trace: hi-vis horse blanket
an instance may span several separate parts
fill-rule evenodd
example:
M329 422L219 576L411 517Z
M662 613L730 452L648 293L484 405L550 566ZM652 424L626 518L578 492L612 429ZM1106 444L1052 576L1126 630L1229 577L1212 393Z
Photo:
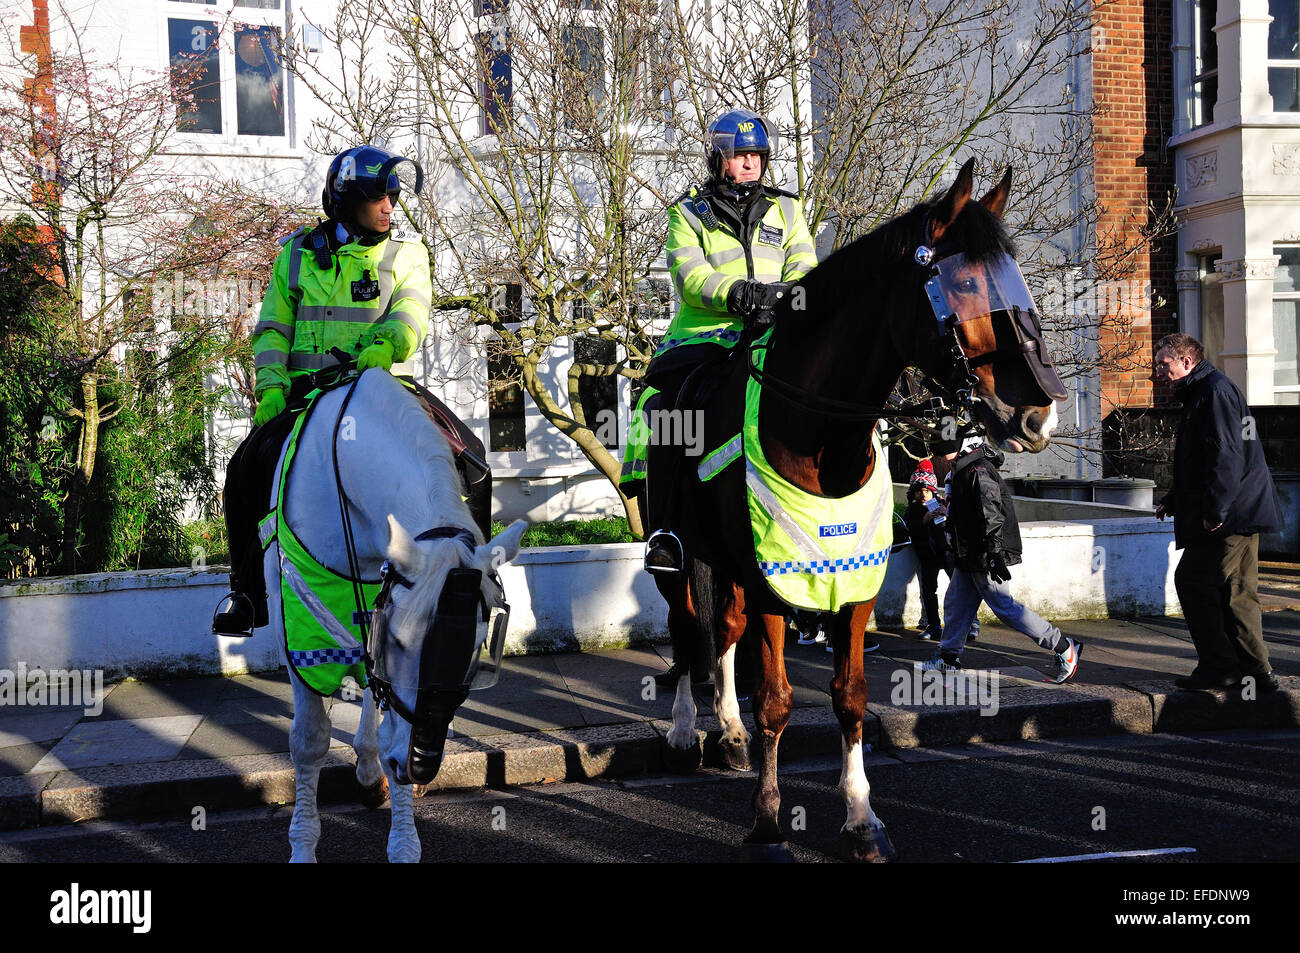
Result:
M299 437L317 401L318 393L300 414L282 452L274 486L275 507L260 523L260 536L263 549L278 542L281 599L286 655L290 668L305 685L318 694L327 696L338 690L349 673L360 687L365 688L364 653L352 579L323 566L294 535L285 518L285 497ZM381 587L380 582L361 582L366 605L372 607Z
M702 482L713 478L744 454L748 503L757 564L773 593L793 608L834 613L844 606L867 602L875 597L882 585L892 542L892 488L880 441L873 431L872 442L876 463L869 481L848 497L830 499L810 494L784 480L764 458L759 437L759 399L762 388L751 375L747 383L743 431L703 459L697 471ZM771 331L755 344L756 363L761 371Z

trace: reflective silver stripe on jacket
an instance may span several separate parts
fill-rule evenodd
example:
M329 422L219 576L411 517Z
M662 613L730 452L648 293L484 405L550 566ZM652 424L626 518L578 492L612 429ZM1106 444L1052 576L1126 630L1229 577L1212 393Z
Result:
M281 334L287 339L292 340L293 332L293 327L287 324L269 319L262 319L255 325L253 333L255 335L269 330L277 332Z
M301 263L305 253L303 245L304 235L298 235L290 244L290 262L288 280L288 286L291 292L300 292L300 279Z
M698 477L702 482L707 481L724 469L741 454L743 447L743 433L741 433L709 455L697 468Z
M278 350L266 350L257 354L255 360L255 368L271 365L284 365L291 356L285 352Z

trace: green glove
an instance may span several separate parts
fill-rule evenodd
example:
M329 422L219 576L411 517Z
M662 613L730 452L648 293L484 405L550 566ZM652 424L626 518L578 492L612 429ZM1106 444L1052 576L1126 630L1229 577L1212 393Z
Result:
M381 368L386 371L390 369L394 361L394 352L393 345L386 341L376 339L373 343L362 350L357 360L357 367L360 372L373 367Z
M282 388L275 387L265 390L257 406L254 417L255 426L262 426L286 410L286 398Z

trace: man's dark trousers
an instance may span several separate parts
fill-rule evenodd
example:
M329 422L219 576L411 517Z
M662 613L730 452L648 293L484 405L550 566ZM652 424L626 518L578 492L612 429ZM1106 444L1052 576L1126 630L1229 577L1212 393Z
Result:
M1196 673L1227 676L1261 675L1269 671L1268 655L1262 636L1262 611L1258 596L1258 534L1238 534L1191 544L1184 548L1175 575L1175 583L1187 625L1199 657Z

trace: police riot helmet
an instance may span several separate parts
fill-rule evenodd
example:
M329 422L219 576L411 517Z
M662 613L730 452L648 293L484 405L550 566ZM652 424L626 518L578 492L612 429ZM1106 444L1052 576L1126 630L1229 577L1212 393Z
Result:
M721 183L723 176L723 163L738 154L756 151L762 158L762 172L766 173L769 162L776 149L777 136L774 127L758 113L745 109L732 109L722 114L711 124L705 147L709 170L714 180Z
M395 201L403 190L418 196L423 186L423 171L417 162L394 154L382 148L366 144L345 150L333 159L328 170L322 196L323 210L328 217L339 221L350 219L358 201L378 199L389 194Z

